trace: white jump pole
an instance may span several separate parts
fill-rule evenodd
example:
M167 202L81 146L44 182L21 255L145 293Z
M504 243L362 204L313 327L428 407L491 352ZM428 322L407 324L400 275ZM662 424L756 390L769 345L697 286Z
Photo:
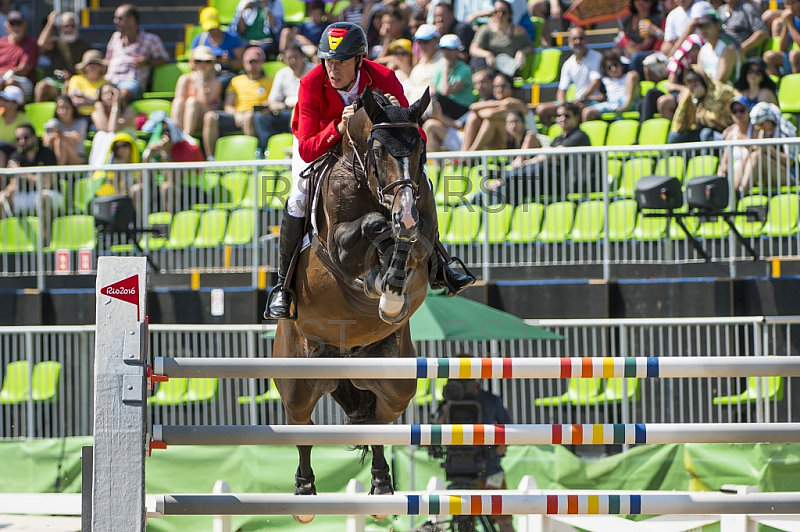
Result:
M795 514L800 506L800 492L770 493L756 493L744 495L713 493L663 493L649 492L617 494L612 493L592 494L500 494L496 491L479 491L466 494L385 495L373 496L358 494L319 494L315 496L300 496L284 494L230 494L226 495L188 494L155 495L155 513L165 516L176 515L297 515L302 514L335 515L506 515L510 514L639 515L683 514L692 515L725 514Z
M504 379L543 378L646 378L741 377L800 376L800 357L782 356L777 357L631 357L541 358L428 358L406 359L370 358L348 359L271 359L155 357L153 369L154 374L174 378L342 378L373 379L462 378Z
M147 334L145 321L146 309L146 258L99 257L96 284L96 313L94 435L91 530L95 532L123 530L144 532L146 526L144 478L146 418L146 375L145 370Z

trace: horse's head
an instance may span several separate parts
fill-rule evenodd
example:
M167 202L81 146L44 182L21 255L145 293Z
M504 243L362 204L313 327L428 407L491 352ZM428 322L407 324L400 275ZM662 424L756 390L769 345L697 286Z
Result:
M369 120L369 135L365 141L368 161L367 170L368 180L376 185L378 198L390 210L393 236L396 240L415 241L417 237L417 228L419 217L416 201L420 193L419 186L428 186L423 180L423 168L425 161L425 147L419 131L420 118L431 100L428 91L408 108L394 105L382 93L365 90L359 101ZM366 127L357 129L366 131Z

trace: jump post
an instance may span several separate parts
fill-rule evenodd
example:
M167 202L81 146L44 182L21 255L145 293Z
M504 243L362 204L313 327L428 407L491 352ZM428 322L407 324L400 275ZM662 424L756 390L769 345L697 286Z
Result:
M556 493L526 494L491 491L383 495L321 494L310 498L286 494L174 494L145 496L144 469L148 443L146 394L149 383L171 377L264 378L298 377L423 378L520 378L770 376L800 376L800 361L790 357L747 359L679 359L642 357L543 359L458 359L381 360L360 359L357 365L345 360L315 360L313 367L301 360L241 359L155 359L155 372L148 366L146 312L146 258L100 257L97 276L94 446L91 471L84 465L85 476L92 476L83 494L83 530L100 531L125 530L145 532L146 518L168 515L288 515L309 512L332 515L376 514L423 515L578 514L790 514L800 512L800 492L751 494L687 493ZM658 443L687 442L800 442L800 423L732 425L728 424L530 425L400 425L357 427L298 426L194 427L154 426L151 448L171 445L384 444L410 445Z

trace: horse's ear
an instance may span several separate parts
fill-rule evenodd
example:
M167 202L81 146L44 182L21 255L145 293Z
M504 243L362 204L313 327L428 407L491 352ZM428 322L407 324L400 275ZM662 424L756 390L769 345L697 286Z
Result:
M361 96L361 103L367 115L372 118L375 112L379 107L375 100L372 90L369 86L367 86Z
M421 98L412 104L409 109L416 120L419 123L424 113L428 107L430 103L430 95L429 88L426 88L424 93Z

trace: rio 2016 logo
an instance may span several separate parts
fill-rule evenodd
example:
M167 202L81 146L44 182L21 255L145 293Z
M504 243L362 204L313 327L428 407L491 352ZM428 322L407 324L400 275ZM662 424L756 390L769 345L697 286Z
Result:
M105 287L101 288L100 293L103 295L136 305L136 311L137 321L140 321L139 304L139 275L134 275L114 283Z

